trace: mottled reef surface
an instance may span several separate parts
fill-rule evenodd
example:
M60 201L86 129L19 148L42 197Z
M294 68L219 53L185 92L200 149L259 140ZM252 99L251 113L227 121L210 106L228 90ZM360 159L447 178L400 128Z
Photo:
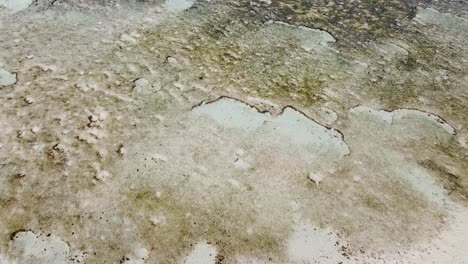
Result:
M468 2L440 0L355 0L351 1L275 0L229 1L214 0L121 1L24 0L18 1L0 0L0 263L185 263L189 264L260 263L468 263Z

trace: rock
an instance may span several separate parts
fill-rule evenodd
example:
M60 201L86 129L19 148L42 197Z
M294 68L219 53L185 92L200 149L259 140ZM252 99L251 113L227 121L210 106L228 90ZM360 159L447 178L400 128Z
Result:
M14 176L17 178L22 178L26 177L26 174L21 172L19 173L18 173Z
M98 113L98 118L100 121L104 121L106 118L107 120L107 118L109 114L105 111L103 110Z
M96 174L95 178L100 181L105 182L111 177L111 175L108 171L102 170L104 171L100 171Z
M66 147L63 144L59 143L55 145L54 144L53 149L58 152L63 153L66 151Z
M169 63L174 65L178 63L177 59L173 57L170 56L166 58L166 61Z
M127 150L122 146L120 146L117 152L118 152L119 155L123 156L127 154Z
M94 127L99 126L99 124L97 123L99 119L97 115L91 114L93 115L88 116L88 121L89 121L87 125L87 126L91 128Z
M20 130L18 131L17 132L17 138L21 139L22 138L23 138L25 133L23 133L25 132Z
M310 172L308 178L313 181L316 185L317 187L322 180L323 180L324 176L321 174L313 172Z
M162 225L166 224L166 217L163 215L157 215L150 217L150 219L149 219L152 224L156 226Z
M87 132L92 136L97 139L101 139L107 137L107 133L104 131L94 127L87 130Z
M0 86L8 86L13 85L17 82L16 75L15 73L11 73L3 69L0 69Z
M27 97L23 100L28 104L33 104L34 103L34 99L33 98L28 96L29 97Z
M137 39L127 34L123 34L120 36L120 40L127 43L135 44L137 43Z
M35 138L34 134L29 130L25 129L23 130L18 130L16 135L18 139L21 139L27 141L33 141Z
M84 132L81 132L77 137L78 140L84 142L88 143L89 144L93 144L97 142L97 139L94 137Z
M74 86L77 88L81 91L85 93L92 91L98 90L96 84L90 83L81 82L79 83L78 83ZM83 73L84 75L84 72Z
M35 134L39 133L41 129L39 128L41 127L35 126L31 128L31 132Z
M149 81L143 78L139 78L141 79L137 79L134 83L135 85L133 89L135 91L138 93L141 93L146 92L151 89L151 85L150 85Z
M141 36L138 32L134 31L130 33L130 37L131 36L138 39L138 38L142 37Z
M160 88L159 85L151 85L149 81L147 79L141 78L139 79L138 79L133 83L135 84L133 90L134 91L139 94L143 95L147 95L158 92Z
M130 64L127 65L128 70L133 73L136 74L140 72L139 68L135 65L130 63Z
M236 151L236 155L239 156L243 156L245 153L246 152L242 149L237 149Z
M97 116L95 115L90 115L88 118L89 121L92 122L97 122L99 120Z
M97 150L97 153L99 157L103 158L107 156L108 155L108 151L104 148L101 148Z

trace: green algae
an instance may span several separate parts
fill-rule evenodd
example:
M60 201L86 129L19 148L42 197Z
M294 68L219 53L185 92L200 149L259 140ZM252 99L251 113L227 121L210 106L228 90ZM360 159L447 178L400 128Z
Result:
M380 211L384 211L386 208L384 204L375 196L369 196L371 195L364 197L363 202L364 205L374 210Z
M448 194L458 198L465 202L468 201L468 189L466 185L462 181L462 176L453 173L449 171L444 167L432 160L426 160L419 163L424 167L429 169L432 171L438 176L444 187L448 192Z
M339 45L345 47L351 45L356 48L361 44L399 32L400 28L399 23L402 20L408 20L415 16L415 3L423 1L394 1L390 2L382 0L368 1L334 1L316 2L292 0L280 0L275 2L270 6L264 6L255 9L255 11L278 20L285 21L297 25L301 25L313 28L319 28L325 30L333 35L340 41Z
M232 208L231 204L240 202L236 193L226 194L230 198L212 207L208 206L200 207L194 204L178 201L177 195L166 194L158 197L153 190L148 190L144 187L136 192L130 192L125 195L129 198L125 206L126 214L129 218L139 222L138 236L148 245L159 253L158 257L161 262L175 262L188 253L198 241L204 240L216 246L218 250L218 255L225 261L234 261L236 256L254 254L258 256L263 255L267 256L272 260L280 261L285 256L282 256L282 233L280 228L273 234L269 228L254 227L257 212L249 206ZM166 223L156 224L150 222L148 216L152 214L164 214ZM256 228L253 234L247 231L252 227ZM178 188L163 188L166 190Z
M213 39L207 36L189 38L188 43L194 43L190 49L186 49L177 42L165 43L160 37L165 31L156 28L156 32L152 31L145 32L145 41L140 45L145 49L155 49L164 54L171 55L175 49L181 58L187 58L192 69L198 73L193 75L203 76L198 81L220 87L241 87L246 95L255 96L272 99L281 99L285 101L295 101L305 106L312 106L320 99L323 89L330 80L322 71L316 68L318 61L302 51L289 47L278 46L274 43L263 45L245 43L241 45L229 39ZM335 70L342 67L339 62L327 62Z

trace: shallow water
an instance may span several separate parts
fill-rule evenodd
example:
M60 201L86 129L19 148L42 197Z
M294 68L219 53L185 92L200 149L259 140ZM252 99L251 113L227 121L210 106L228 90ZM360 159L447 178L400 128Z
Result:
M178 12L186 10L193 6L194 2L195 1L189 0L166 0L164 7L168 10L174 12Z

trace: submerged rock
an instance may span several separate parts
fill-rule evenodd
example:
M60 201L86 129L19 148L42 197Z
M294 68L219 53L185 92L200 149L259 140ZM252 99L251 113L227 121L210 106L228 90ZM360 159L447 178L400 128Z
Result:
M170 11L174 12L178 12L186 10L193 6L194 2L195 1L187 0L167 0L164 5L164 7Z
M330 232L304 224L300 224L294 227L294 230L288 241L288 255L290 259L294 261L294 263L342 263L343 258L337 247L338 243L337 242L338 239L336 235Z
M144 264L148 258L149 256L149 251L145 248L138 245L139 246L135 247L131 253L125 256L124 257L121 261L121 263L128 264Z
M16 78L16 74L15 73L11 73L3 69L0 69L0 86L7 86L15 84L17 80Z
M214 264L216 260L217 251L216 247L206 242L199 242L201 243L197 243L192 251L185 259L184 264Z
M449 13L442 13L432 8L428 8L424 9L419 9L414 20L422 24L427 25L433 25L448 31L452 31L465 37L468 36L467 30L468 28L468 19L466 18L456 16Z
M257 146L275 146L283 149L286 151L293 151L298 159L304 159L304 165L314 172L309 175L309 179L313 181L318 185L322 179L329 175L333 175L336 170L336 162L340 160L345 156L349 154L350 150L343 137L340 131L324 126L308 117L300 111L292 107L286 107L277 115L273 115L269 112L260 112L256 108L236 99L223 97L213 102L204 104L194 108L192 112L195 116L212 119L208 121L211 125L211 120L224 130L228 129L236 134L248 135L246 140L253 140L252 145ZM242 158L238 157L235 161L236 168L247 169L251 167L250 163Z
M32 1L33 0L0 0L0 6L2 6L14 13L18 12L27 8L31 5Z
M368 116L377 120L380 120L385 123L389 126L398 126L407 125L411 127L420 127L424 131L431 133L434 131L440 130L441 133L445 133L451 136L456 135L456 130L449 124L443 119L440 116L430 113L414 109L399 109L392 111L379 110L375 110L371 108L363 106L358 106L350 110L350 114L359 115L363 117Z
M312 149L316 149L316 152L334 159L338 159L345 155L349 154L349 149L340 132L332 128L328 128L318 123L306 116L301 112L291 107L284 108L280 114L275 117L268 112L262 113L255 108L239 100L228 98L221 98L213 102L202 105L193 109L193 114L200 116L206 116L212 119L225 128L239 129L243 130L247 133L253 133L263 140L272 140L276 142L286 142L298 146L308 146Z
M10 243L10 254L15 257L17 263L39 263L62 264L67 263L68 255L70 251L68 244L57 237L39 235L31 231L23 231L17 233L12 236L12 240Z
M288 28L289 32L299 41L301 48L308 52L321 50L325 47L328 47L330 43L335 43L336 39L329 33L323 30L305 27L306 26L297 26L289 24L284 22L278 21L270 21L265 25L272 27L272 28L277 27L284 27Z
M143 95L146 95L158 92L160 88L159 85L151 85L149 81L147 79L141 78L139 79L137 79L134 83L135 85L133 89L136 93Z

